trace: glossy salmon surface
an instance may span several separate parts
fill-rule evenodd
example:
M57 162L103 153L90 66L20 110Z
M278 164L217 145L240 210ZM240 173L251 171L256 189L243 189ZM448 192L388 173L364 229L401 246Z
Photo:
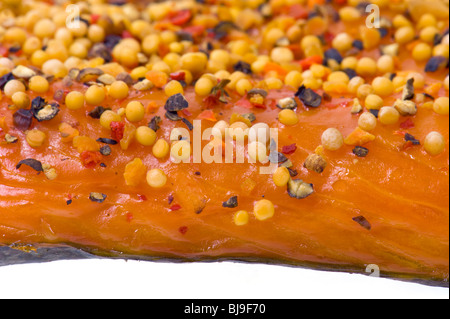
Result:
M271 174L261 174L259 169L265 165L248 163L247 143L244 163L194 163L192 155L188 163L175 163L170 154L161 159L154 157L151 146L145 146L132 139L128 147L112 144L110 156L101 155L93 165L87 165L72 139L62 135L60 126L63 122L77 130L79 136L114 139L115 135L88 114L98 105L85 104L82 109L69 110L56 93L78 91L84 94L90 86L74 81L69 88L63 77L51 78L49 90L43 94L26 90L31 101L39 96L60 106L58 114L50 120L38 122L34 117L30 128L44 132L46 137L42 146L31 147L26 138L26 131L15 126L13 101L3 93L0 103L0 122L3 134L0 146L0 245L23 249L42 245L69 246L97 254L115 257L193 261L231 259L275 263L325 269L365 272L368 265L376 265L383 276L448 285L449 267L449 116L435 113L429 99L416 100L417 114L402 117L393 125L378 124L370 133L375 137L371 142L357 144L370 150L364 158L353 153L355 146L346 144L334 151L321 148L321 134L328 128L337 128L346 139L358 126L359 114L351 114L355 94L347 92L326 92L323 87L312 90L323 97L319 107L308 107L295 96L298 87L269 88L256 84L264 81L264 74L249 75L254 85L267 91L263 107L247 103L248 99L227 87L227 103L207 103L204 96L196 94L193 83L184 88L183 95L190 105L178 113L191 123L199 119L202 132L221 120L230 122L234 114L254 114L254 123L265 123L278 131L277 150L291 162L291 179L300 179L313 185L314 192L302 200L290 196L286 187L276 187ZM189 129L191 145L197 140L184 121L167 119L165 105L168 98L162 87L140 92L131 86L125 99L116 99L107 94L101 105L118 113L132 101L140 101L145 107L145 117L133 123L122 113L122 122L135 128L146 126L156 115L162 119L156 138L168 141L174 128ZM424 72L426 62L415 62L407 49L402 49L396 60L396 73L418 72L425 77L425 87L414 90L416 97L435 84L440 85L431 98L448 97L448 91L442 85L449 69L442 69L432 73ZM139 158L147 170L161 169L168 178L162 188L151 188L144 175L134 186L127 185L124 176L127 164ZM284 126L278 119L278 101L288 97L296 97L298 123ZM433 157L424 149L424 139L432 131L440 132L445 141L445 149ZM264 198L272 202L275 210L271 218L259 221L253 212L256 203ZM316 152L328 162L322 173L303 167L307 157ZM263 54L262 26L246 30L246 36L236 32L235 37L255 42ZM329 23L325 33L329 38L345 29L358 38L357 30L341 21ZM18 163L26 159L33 159L55 170L57 177L48 178L44 172ZM236 225L234 215L239 210L246 210L250 216L246 225ZM8 56L17 65L33 66L28 57L20 54ZM402 95L402 88L383 98L385 105L393 105ZM379 46L363 51L356 56L381 57ZM238 204L232 208L224 207L224 202L235 196ZM100 203L89 197L93 192L107 195ZM413 136L420 144L406 143L405 134ZM206 110L214 112L214 119L201 119ZM297 53L294 63L306 60L304 53ZM18 138L14 143L5 142L5 134ZM346 1L335 1L332 6L339 8L346 5ZM376 76L366 76L367 84ZM219 48L221 41L210 40ZM11 44L3 41L2 46L10 48ZM123 67L128 74L134 68ZM311 10L307 5L300 4L306 10ZM209 142L201 141L202 148ZM106 143L97 142L99 148ZM255 34L255 41L248 34Z

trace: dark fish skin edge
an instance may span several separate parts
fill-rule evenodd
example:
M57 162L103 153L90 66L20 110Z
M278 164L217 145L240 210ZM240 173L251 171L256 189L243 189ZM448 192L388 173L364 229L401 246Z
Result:
M203 257L185 258L175 256L171 257L167 256L135 255L126 254L115 251L103 251L95 248L83 247L77 247L66 244L48 244L45 243L33 245L37 252L26 252L6 246L0 244L0 267L19 264L26 264L48 262L64 260L101 259L117 259L156 262L186 263L199 262L237 262L255 264L264 264L315 270L320 271L327 271L368 275L365 271L366 264L359 267L352 265L325 264L306 262L298 262L286 259L264 258L260 258L253 256L243 256L211 257L207 256ZM415 283L428 286L449 288L449 281L436 278L399 273L388 273L381 271L380 278L384 278L406 282Z

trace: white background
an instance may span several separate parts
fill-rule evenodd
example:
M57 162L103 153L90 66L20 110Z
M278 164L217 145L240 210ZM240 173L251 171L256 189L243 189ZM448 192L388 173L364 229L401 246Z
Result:
M259 299L410 299L449 299L449 289L440 288L363 275L317 271L289 267L228 262L200 263L172 263L93 259L87 260L59 261L47 263L19 265L0 267L0 298L35 298L62 299L66 298L149 299L196 299L200 298L219 299L251 299L255 301Z

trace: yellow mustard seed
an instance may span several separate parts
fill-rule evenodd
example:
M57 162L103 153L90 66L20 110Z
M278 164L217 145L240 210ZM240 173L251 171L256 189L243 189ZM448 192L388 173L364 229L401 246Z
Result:
M164 90L167 97L169 97L179 93L184 94L184 90L183 87L180 82L175 80L171 80L165 85Z
M284 81L285 85L290 86L296 89L301 86L301 85L303 81L302 73L300 71L296 70L291 70L286 76Z
M234 214L233 218L235 225L240 226L242 226L248 224L249 220L249 216L248 212L244 210L240 210Z
M440 97L436 99L433 104L433 110L437 113L443 115L449 115L449 97Z
M322 134L321 138L321 142L324 148L328 150L333 151L337 150L342 147L344 143L344 139L342 134L338 129L334 128L327 128Z
M444 151L446 144L445 140L442 134L438 132L434 131L432 131L425 137L424 142L424 148L427 153L433 156L434 156L438 155Z
M248 148L248 154L250 161L251 159L253 163L264 163L266 162L268 157L267 152L267 146L264 144L258 141L254 141L249 143Z
M264 80L266 86L268 90L277 90L282 88L283 86L283 81L281 81L281 79L274 77L269 77Z
M131 122L138 122L140 121L144 118L145 114L145 108L143 104L141 102L137 101L132 101L127 104L125 111L126 118Z
M396 42L400 44L401 45L406 44L414 40L416 34L414 28L411 26L406 26L398 28L394 35Z
M104 88L97 85L92 85L86 90L85 95L85 101L90 105L97 106L102 104L106 97L105 89Z
M36 93L42 94L47 92L49 89L49 84L47 80L47 79L42 76L34 76L29 79L29 88Z
M80 92L76 91L71 91L66 95L65 102L66 107L70 110L77 110L83 108L85 101L84 95Z
M250 80L243 78L245 79L240 79L236 84L236 91L237 91L239 95L243 96L254 87L250 81Z
M3 90L6 96L10 98L17 92L25 92L26 90L25 86L21 81L17 80L9 80L5 85Z
M429 44L425 43L418 43L414 48L412 52L412 56L415 61L421 62L426 61L431 58L433 52L432 48Z
M377 119L372 113L368 112L365 112L361 114L358 120L358 126L362 129L366 131L369 131L374 130L377 124Z
M383 106L384 102L382 98L378 95L374 94L370 94L366 97L365 102L365 107L368 109L374 109L378 110Z
M191 155L191 146L189 141L185 140L179 140L181 141L176 141L172 143L170 150L170 154L173 161L178 162L183 162L188 161Z
M129 94L129 88L127 84L123 81L114 81L111 85L109 89L109 96L110 96L115 99L125 99Z
M25 109L29 107L31 102L30 98L29 97L26 93L20 91L15 93L14 93L12 97L12 101L17 108L20 108ZM1 100L1 95L0 98Z
M168 142L163 139L158 139L154 145L153 144L152 152L155 157L159 159L165 158L169 153L170 149Z
M376 74L377 70L377 64L375 60L369 57L364 57L359 60L357 64L356 69L357 74L361 75L362 76L372 76Z
M378 120L383 124L388 125L392 125L398 122L400 117L400 113L398 112L396 108L389 106L385 106L380 109L378 116Z
M254 214L257 220L263 221L268 219L274 216L275 210L273 203L270 200L264 199L261 200L255 203L254 208Z
M118 114L111 110L107 110L102 113L102 114L99 121L101 126L106 129L109 129L110 131L111 127L110 126L111 122L119 122L123 119Z
M26 134L26 140L30 147L37 148L41 146L42 146L46 139L46 134L43 132L37 129L32 129L34 130L27 131Z
M147 172L147 176L146 177L148 185L152 187L153 188L161 188L165 186L167 182L167 177L165 173L162 170L158 169L152 169Z
M291 126L296 125L299 121L298 117L295 111L288 109L283 109L285 110L281 110L278 115L278 119L280 122L281 123L287 126Z
M375 78L372 83L372 87L374 91L374 93L382 97L391 95L394 91L394 86L392 82L389 78L381 76Z
M290 178L290 174L288 169L286 167L282 166L277 168L272 177L275 185L279 187L285 187L288 183Z
M157 137L156 132L147 126L141 126L136 129L135 137L138 142L142 145L146 146L150 146L154 145Z
M206 77L202 77L196 82L195 87L195 93L199 96L206 96L210 94L212 90L215 85L210 79Z

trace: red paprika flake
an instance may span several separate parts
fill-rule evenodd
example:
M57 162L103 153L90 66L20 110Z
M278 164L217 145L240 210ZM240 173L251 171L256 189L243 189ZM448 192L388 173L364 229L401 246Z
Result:
M140 201L146 201L147 199L148 198L144 195L142 194L137 194L138 197Z
M288 145L282 147L282 153L288 155L292 154L296 151L297 147L295 143Z
M102 155L100 152L86 151L85 151L80 154L81 161L86 168L92 169L96 167L102 160Z
M120 141L123 137L124 133L125 123L123 122L118 122L114 121L110 123L111 131L111 136L113 140Z
M178 231L179 229L179 231L182 235L186 234L187 230L188 232L188 227L186 226L182 226L180 227L179 227Z
M186 9L187 10L182 10L174 12L171 12L169 15L169 19L172 24L179 26L181 26L189 22L192 17L192 13L191 11Z
M175 204L171 206L170 209L172 211L176 211L181 209L182 208L181 205L177 204Z
M401 123L400 122L400 127L403 129L409 129L415 127L415 125L413 121L409 118L408 119Z
M127 212L126 215L126 220L127 222L131 222L133 218L133 214L131 212Z
M175 72L170 74L170 78L173 80L180 81L185 81L185 72L179 71L180 72Z

